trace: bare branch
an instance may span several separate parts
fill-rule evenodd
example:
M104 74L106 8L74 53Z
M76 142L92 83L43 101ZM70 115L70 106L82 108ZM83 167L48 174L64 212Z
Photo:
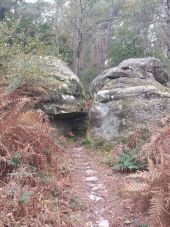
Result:
M97 21L92 25L87 28L84 33L87 33L91 30L97 25L101 23L104 23L110 21L114 19L119 19L123 17L107 17L109 18L104 18Z

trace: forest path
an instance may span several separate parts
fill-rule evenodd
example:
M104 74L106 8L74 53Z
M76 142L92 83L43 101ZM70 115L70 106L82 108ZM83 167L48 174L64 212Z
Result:
M115 173L101 162L99 152L91 151L77 144L76 147L69 148L68 152L70 160L71 168L71 175L73 184L72 187L72 194L76 196L82 201L85 208L81 210L75 212L75 221L73 226L78 227L115 227L132 226L129 220L129 210L127 206L124 205L128 203L127 199L123 200L119 194L115 189L121 184L123 176L121 174ZM81 202L77 201L78 202L81 204Z

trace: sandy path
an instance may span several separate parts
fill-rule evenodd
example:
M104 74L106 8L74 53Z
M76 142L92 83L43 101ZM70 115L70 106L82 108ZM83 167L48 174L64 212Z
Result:
M122 178L119 174L114 174L111 169L110 169L105 166L99 161L99 157L97 152L91 152L80 146L69 149L69 154L71 158L72 174L73 186L72 193L78 196L84 203L86 208L82 211L77 212L77 222L73 225L76 227L120 227L127 226L128 215L127 213L128 211L124 204L124 202L115 189L121 182Z

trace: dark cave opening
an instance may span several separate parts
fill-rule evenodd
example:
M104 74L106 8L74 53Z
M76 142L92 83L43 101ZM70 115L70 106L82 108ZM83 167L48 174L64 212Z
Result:
M88 120L89 120L87 112L74 112L70 113L62 113L55 115L50 115L49 118L51 123L53 127L57 128L57 131L59 135L66 136L80 136L80 137L85 135L88 127Z

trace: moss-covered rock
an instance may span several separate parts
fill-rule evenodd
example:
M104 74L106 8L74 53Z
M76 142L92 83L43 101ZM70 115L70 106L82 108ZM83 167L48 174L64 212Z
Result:
M125 137L136 128L143 128L151 121L158 121L165 115L170 112L170 89L164 86L155 79L159 77L159 72L165 80L166 73L164 74L158 59L150 58L146 59L136 59L136 65L135 63L135 59L131 60L127 60L119 65L120 66L105 71L94 80L90 87L94 97L93 104L90 111L90 128L91 134L95 137L101 137L110 141Z
M66 113L79 112L83 110L85 105L85 95L82 84L81 83L79 79L68 67L64 62L56 58L52 57L46 57L45 60L45 70L46 76L50 82L46 89L47 89L47 97L45 101L43 102L42 107L44 111L48 114L56 115L57 114Z

